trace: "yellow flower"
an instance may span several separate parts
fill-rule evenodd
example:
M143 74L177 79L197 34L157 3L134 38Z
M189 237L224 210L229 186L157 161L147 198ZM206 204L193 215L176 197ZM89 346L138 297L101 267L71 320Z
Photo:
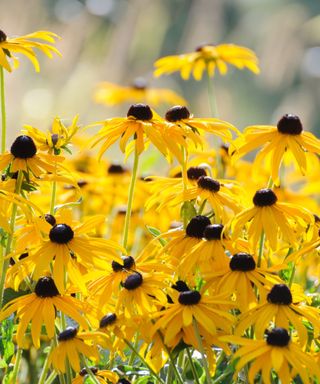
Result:
M52 364L59 372L64 373L66 370L66 360L68 360L73 370L77 372L80 371L80 361L81 355L90 359L91 360L99 360L99 355L97 346L94 340L97 334L93 332L88 333L84 332L78 333L77 328L68 327L58 335L58 344L53 350L49 358L50 364ZM88 341L91 343L88 344L84 341Z
M40 346L41 325L44 324L49 338L53 338L55 333L55 326L56 310L60 311L67 315L76 321L84 328L88 328L87 320L85 319L84 314L88 306L77 299L65 294L60 294L52 277L42 277L37 282L34 293L22 296L12 300L6 305L0 313L0 322L11 314L16 311L19 322L17 332L17 339L18 345L22 346L24 341L24 336L29 322L31 322L31 334L34 346L38 349Z
M255 74L259 74L258 60L254 52L247 48L231 44L224 44L215 46L211 44L205 44L196 48L195 52L173 56L164 57L158 60L154 64L156 68L154 75L158 77L164 74L169 74L180 70L181 77L185 80L189 79L191 72L196 80L201 80L204 71L206 70L211 78L214 76L216 67L222 75L226 74L228 69L227 64L232 65L239 69L247 68Z
M39 31L26 35L18 37L8 38L4 32L0 29L0 65L8 71L11 72L12 68L8 60L9 59L13 59L13 68L17 68L19 66L19 62L17 58L12 53L20 53L26 56L32 63L36 71L39 72L40 68L38 60L34 51L35 48L38 49L50 58L52 58L54 53L61 56L61 53L53 46L44 42L55 43L55 39L59 37L54 33L47 31ZM33 41L34 39L42 40L43 42Z
M119 383L119 377L116 373L109 370L101 370L95 367L89 367L91 371L100 384L115 384ZM82 368L77 377L72 380L72 384L84 384L89 376L86 368Z
M277 247L280 233L281 237L291 245L296 245L299 237L304 232L306 232L308 224L314 223L314 216L307 210L296 205L277 201L277 197L273 190L267 188L258 190L253 197L254 206L243 211L236 215L231 224L233 231L232 235L234 239L240 237L244 226L249 222L248 235L249 239L255 250L262 233L264 232L267 240L274 251Z
M48 151L48 153L52 154L59 155L62 149L63 149L70 153L70 149L68 148L68 144L70 144L72 137L75 135L79 128L78 124L78 115L74 117L74 118L70 126L65 126L61 119L57 117L54 118L50 132L45 133L34 127L27 125L24 126L26 134L30 136L35 142L39 149Z
M172 105L181 104L186 105L187 101L175 92L169 89L155 88L149 88L144 78L137 78L131 86L123 86L108 82L99 83L94 95L95 102L111 106L127 102L136 103L144 103L155 107L161 104L167 104Z
M313 377L320 379L320 369L314 358L310 355L302 351L300 347L291 340L287 330L283 328L274 328L266 333L266 340L255 340L233 336L224 336L219 339L243 346L233 355L233 360L240 358L236 363L236 371L234 375L234 380L236 380L237 376L241 369L251 362L248 374L249 384L254 384L256 375L261 371L263 384L271 384L271 374L272 370L277 374L282 383L291 383L295 377L299 375L304 384L313 383Z
M261 168L261 162L268 156L270 156L271 164L271 177L274 182L278 184L279 176L279 171L283 158L287 151L291 152L302 174L305 174L307 166L306 152L320 154L320 140L311 133L303 130L302 124L298 116L291 114L286 114L281 118L276 126L250 126L245 129L243 137L238 138L234 143L236 150L234 153L236 157L240 157L253 150L263 145L263 147L256 157L254 163L254 167L258 173Z

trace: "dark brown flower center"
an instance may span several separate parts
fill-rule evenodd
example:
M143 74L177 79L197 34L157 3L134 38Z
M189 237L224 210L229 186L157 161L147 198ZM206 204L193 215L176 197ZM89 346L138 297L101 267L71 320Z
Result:
M188 224L186 228L186 232L187 236L201 239L203 237L205 228L209 225L211 224L209 218L205 216L198 215L198 216L193 217Z
M128 270L132 268L134 266L135 262L134 258L131 256L125 256L127 257L122 257L123 263L123 264L118 263L118 262L113 260L111 264L112 268L114 272L119 272L125 269Z
M82 368L80 372L79 373L80 376L84 376L87 375L88 371L87 373L87 368ZM95 376L98 372L98 368L94 367L89 367L90 370Z
M224 226L221 224L211 224L207 226L204 231L204 238L207 240L220 240Z
M198 179L197 183L200 188L211 191L212 192L218 192L220 189L220 185L219 181L215 180L208 176L202 176Z
M104 328L116 322L117 317L115 313L108 313L108 314L101 318L99 326L101 327L99 328Z
M279 121L277 125L277 128L280 133L284 134L295 135L299 135L303 131L303 127L299 117L295 115L291 114L285 114Z
M134 80L132 86L134 88L139 90L143 90L147 88L147 83L146 79L142 78L144 77L139 77L135 79Z
M261 189L256 192L253 198L253 202L255 206L263 207L266 206L270 206L276 203L277 201L277 197L275 193L274 193L272 189L267 188L265 189Z
M229 265L231 270L234 271L240 271L244 272L254 270L256 266L256 264L254 259L251 254L243 253L236 253L231 259Z
M49 233L49 237L51 241L60 244L66 244L73 239L74 235L74 233L70 226L66 224L55 224Z
M131 384L131 382L124 378L122 378L118 380L116 384Z
M10 150L12 155L16 158L25 159L31 158L37 153L37 149L35 144L33 140L30 136L25 135L21 135L16 138L12 145Z
M59 295L59 292L52 278L48 276L39 279L36 284L35 288L35 292L37 296L42 298L49 297L54 297Z
M56 224L56 220L54 216L50 214L45 214L44 216L46 223L47 221L50 225L54 226Z
M1 43L7 40L7 36L1 29L0 31L0 43Z
M73 327L68 327L58 335L58 340L59 342L64 341L70 340L76 337L78 330L77 328Z
M141 274L137 272L134 273L128 276L122 284L125 289L130 290L134 290L142 285L143 281L143 278Z
M287 330L283 328L276 327L271 330L268 330L264 333L266 333L266 340L267 344L280 347L284 347L288 345L290 341L290 335L289 335Z
M127 115L127 117L133 117L139 120L146 121L151 120L153 116L153 114L151 109L148 105L144 104L133 104L129 109Z
M272 288L268 295L267 294L267 299L269 303L281 305L290 305L292 302L292 295L290 290L288 286L284 284L277 284L272 287Z
M122 174L126 172L126 170L122 165L118 164L111 164L108 169L108 174Z
M188 286L184 281L180 280L178 280L175 284L171 285L173 286L171 287L179 292L190 291L189 287Z
M180 304L185 305L195 305L199 303L201 299L201 295L198 291L192 290L188 290L190 291L184 291L179 294L179 296L178 300Z
M183 119L187 119L190 117L190 113L186 106L175 106L171 108L166 112L165 119L170 122L175 122Z
M189 180L197 180L202 176L206 176L206 170L204 168L200 167L190 167L187 171L187 176Z

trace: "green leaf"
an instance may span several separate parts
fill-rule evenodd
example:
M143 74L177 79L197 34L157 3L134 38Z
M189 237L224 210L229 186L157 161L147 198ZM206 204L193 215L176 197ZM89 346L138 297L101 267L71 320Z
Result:
M11 288L6 288L4 291L3 302L3 306L7 304L9 302L14 299L28 294L32 292L28 290L26 291L16 291Z
M183 221L185 219L189 222L191 219L197 215L197 212L195 208L193 203L189 201L187 201L183 203L183 204L180 211L180 215Z
M157 228L146 225L146 227L149 232L152 236L156 238L157 237L160 235L161 235L161 231L158 229ZM164 239L160 238L158 239L162 246L165 246L166 245L166 241Z

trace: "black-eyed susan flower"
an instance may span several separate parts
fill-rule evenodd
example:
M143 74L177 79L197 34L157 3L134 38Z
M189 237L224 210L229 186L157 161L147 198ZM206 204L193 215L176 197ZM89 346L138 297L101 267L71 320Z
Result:
M313 223L314 219L312 214L307 210L293 204L278 202L277 196L272 189L267 188L258 190L253 197L253 207L248 208L236 215L232 222L231 226L233 230L233 238L235 239L241 236L243 228L248 224L248 237L254 248L256 248L262 233L265 233L266 239L274 251L278 245L278 241L280 237L291 245L296 245L300 235L305 232L309 224Z
M53 350L49 358L50 363L60 372L64 373L66 370L67 359L68 360L73 370L79 373L80 369L80 365L81 355L95 361L99 359L99 354L97 346L95 342L96 334L93 332L78 332L78 329L73 327L68 327L58 335L58 345Z
M233 356L233 360L240 358L236 363L236 371L234 377L235 380L241 369L251 362L248 373L248 380L250 384L253 384L258 373L261 372L262 382L265 384L271 384L271 375L273 370L275 372L282 383L290 383L299 375L304 384L313 383L315 379L319 380L320 376L320 369L313 356L305 352L291 339L287 330L283 328L274 328L266 332L266 340L260 339L256 340L238 337L239 336L222 336L221 340L230 342L241 346Z
M55 117L53 121L51 129L46 133L33 126L24 125L24 130L26 134L32 138L37 146L41 150L46 151L51 154L59 155L61 152L61 150L65 150L70 153L68 146L70 144L73 137L77 132L79 128L78 123L78 116L75 116L70 126L66 126L63 122L59 117Z
M275 273L286 266L276 266L268 268L258 267L256 266L256 262L253 256L244 252L240 252L235 254L230 258L229 265L219 270L210 272L202 276L207 283L207 287L214 292L219 293L229 293L230 297L234 295L236 296L235 307L239 308L242 312L247 310L257 304L258 300L256 296L254 288L258 289L260 295L265 294L273 285L282 283L281 279Z
M171 89L161 88L152 88L148 86L147 81L143 78L138 78L134 80L132 85L128 86L123 86L108 82L99 83L94 94L94 100L98 103L112 106L128 102L135 103L144 103L155 107L161 104L167 104L172 105L181 104L186 105L187 101Z
M305 174L307 165L306 152L320 154L320 140L314 136L311 132L304 131L303 126L298 116L291 114L285 114L279 121L276 126L259 125L247 127L244 132L243 136L233 142L236 149L235 154L238 158L253 150L263 145L263 147L256 157L254 163L254 167L258 172L261 168L261 162L268 156L270 156L271 166L271 176L273 181L278 183L279 177L279 170L284 156L288 151L292 154L300 171Z
M101 384L115 384L119 383L119 378L118 374L112 371L108 370L99 369L96 367L89 367L89 368L95 377L97 381ZM82 368L79 373L79 375L72 380L72 384L83 384L89 376L87 369L88 368Z
M158 60L154 64L156 68L154 75L158 77L164 74L169 74L178 71L180 72L182 78L185 80L189 79L191 72L196 80L201 80L204 71L206 71L210 77L214 76L216 68L222 75L227 73L228 68L227 64L232 65L239 69L247 68L255 74L259 73L258 59L253 51L245 47L239 46L232 44L223 44L219 45L207 44L198 46L195 51L190 53L173 56L164 57Z
M11 147L9 152L0 155L0 169L3 170L9 166L9 172L13 173L20 170L26 172L31 171L34 176L38 177L47 172L55 173L57 168L57 162L61 162L63 158L59 156L54 156L47 154L39 153L32 137L25 135L21 135L16 138Z
M55 325L56 311L60 311L73 319L86 329L88 326L85 316L85 312L89 307L77 299L66 294L60 294L53 279L48 276L39 279L36 284L34 292L14 299L7 304L0 313L0 321L6 318L13 313L17 311L16 315L19 320L17 331L17 339L18 345L22 346L24 342L24 336L29 323L31 322L31 334L34 346L39 349L40 345L41 325L44 324L49 338L53 338L55 331Z
M14 53L24 54L32 63L36 71L39 72L40 68L38 60L34 51L34 49L39 49L43 53L50 58L52 58L54 53L61 56L60 52L55 47L48 43L54 43L58 36L54 33L47 31L38 31L24 36L8 38L6 34L0 29L0 65L11 73L12 69L10 62L9 64L9 59L13 60L13 68L17 68L19 65L19 61L14 55Z
M242 335L243 332L252 325L254 324L255 334L258 339L263 338L264 332L269 326L271 322L276 326L289 329L290 323L298 333L300 344L306 345L308 338L308 331L302 320L305 319L311 324L314 330L315 337L318 337L320 328L320 313L319 309L310 306L303 303L307 299L299 289L294 286L291 290L286 284L276 284L271 289L267 295L267 300L248 311L242 314L237 325L236 331L235 335Z
M152 330L161 330L164 336L164 341L166 345L172 345L176 340L176 336L185 328L192 326L194 318L199 325L200 330L203 329L212 336L216 335L219 330L223 330L226 334L231 327L234 321L234 317L228 311L234 304L228 300L228 295L224 294L216 295L206 295L204 290L199 291L190 289L185 282L179 281L174 285L175 289L169 292L172 303L167 304L167 308L158 312L153 316L157 319Z

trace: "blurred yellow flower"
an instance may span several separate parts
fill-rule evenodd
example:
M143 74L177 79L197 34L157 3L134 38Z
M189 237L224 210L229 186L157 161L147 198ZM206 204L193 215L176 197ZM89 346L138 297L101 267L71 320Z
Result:
M131 86L123 86L108 82L103 82L99 83L94 94L94 98L95 102L111 106L127 102L136 103L144 103L155 107L161 104L167 104L174 105L179 104L186 105L187 101L182 97L172 90L164 88L149 88L144 78L136 78Z
M4 68L11 73L12 67L7 59L9 58L13 60L13 68L17 68L19 65L19 60L12 53L20 53L26 56L32 63L36 71L39 72L40 70L40 66L38 60L34 51L34 47L38 49L50 58L52 58L54 53L60 56L62 56L58 49L51 45L46 43L34 41L32 39L36 39L51 43L55 43L55 39L60 37L54 33L47 31L39 31L26 35L20 37L8 38L4 32L0 29L0 66Z
M248 48L231 44L224 44L215 46L211 44L205 44L196 48L194 52L179 55L163 57L156 61L155 64L156 69L154 73L155 77L158 77L164 74L169 74L180 70L181 77L185 80L188 80L192 71L195 80L201 80L204 71L206 70L210 77L214 76L216 68L222 76L227 73L228 69L227 64L232 65L239 69L243 69L246 68L256 74L260 72L258 64L258 60L254 52Z

